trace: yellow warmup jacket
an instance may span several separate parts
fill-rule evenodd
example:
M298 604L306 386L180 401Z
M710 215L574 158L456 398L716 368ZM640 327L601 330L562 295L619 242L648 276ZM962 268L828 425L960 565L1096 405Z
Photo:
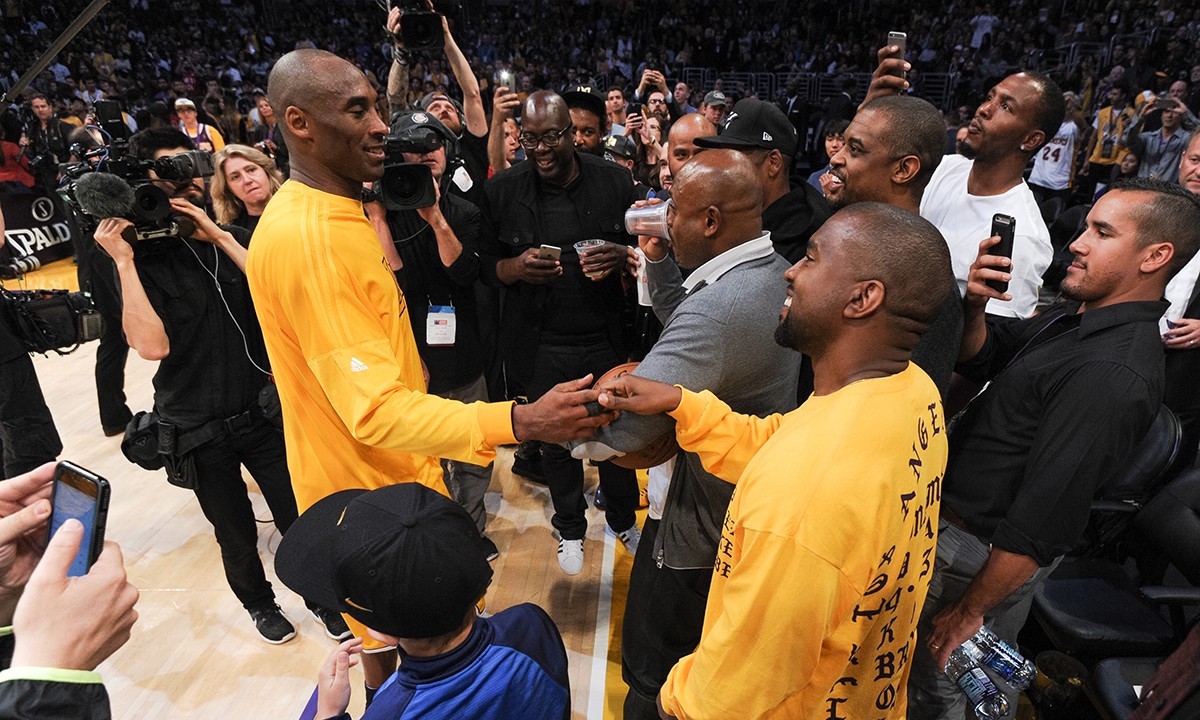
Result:
M666 711L680 718L904 718L906 711L906 681L916 645L916 625L932 573L942 478L947 460L946 430L937 388L921 369L911 363L905 371L889 377L856 382L826 396L813 396L791 413L763 418L737 414L709 392L685 392L675 416L680 447L697 453L708 470L737 485L723 528L699 646L673 668L660 694Z
M247 276L282 403L287 455L298 507L302 511L332 492L352 488L373 488L413 480L448 495L437 458L443 457L485 465L494 458L494 445L514 442L510 403L460 403L425 394L423 374L403 296L383 256L377 236L364 215L360 200L324 193L293 180L285 183L272 199L257 226L248 255Z

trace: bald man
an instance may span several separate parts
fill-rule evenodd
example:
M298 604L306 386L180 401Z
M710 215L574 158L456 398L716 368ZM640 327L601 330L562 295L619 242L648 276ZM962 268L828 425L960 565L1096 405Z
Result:
M658 698L664 718L731 718L904 717L908 653L916 646L916 618L927 591L938 507L936 488L947 459L946 429L936 386L910 359L913 348L952 285L949 252L937 229L913 213L866 201L837 212L809 241L805 257L783 275L789 286L775 325L776 342L813 358L816 394L795 411L763 417L737 413L714 395L628 375L605 384L599 400L607 407L642 414L670 413L681 448L696 453L706 469L736 487L721 529L699 645L672 668Z
M527 438L557 442L589 433L600 423L581 406L596 394L586 389L590 378L564 386L529 406L476 402L469 405L428 395L404 296L400 293L361 203L362 185L382 177L386 128L376 111L376 94L360 70L329 52L308 49L288 53L275 64L269 80L269 94L290 151L291 177L272 198L257 227L247 260L247 275L282 404L289 466L300 511L334 491L351 488L373 489L398 482L417 482L448 495L438 457L485 465L494 459L494 446ZM364 663L368 688L376 688L390 670L378 659ZM363 626L348 622L369 651L387 649L368 638Z
M638 197L626 168L578 151L571 140L572 122L565 101L557 93L542 91L531 94L523 104L519 139L529 160L498 174L485 184L480 247L482 279L507 290L500 331L500 350L510 397L535 397L564 378L579 372L599 374L629 359L632 337L624 319L633 302L620 281L635 240L624 232L623 214ZM554 504L553 526L559 533L558 558L562 571L571 576L583 571L586 522L582 464L563 447L548 445L542 449L542 468ZM634 516L639 492L633 472L602 462L599 471L607 524L632 554L641 535ZM573 246L582 240L601 240L600 245L581 254Z
M715 125L702 115L693 112L683 116L672 125L668 135L667 161L670 174L672 178L678 175L684 164L703 149L696 145L695 141L696 137L705 137L717 134L717 129Z
M636 370L637 376L719 395L737 412L762 416L794 410L801 355L774 343L781 280L789 264L774 251L769 234L762 230L761 190L753 163L742 152L709 149L680 167L675 182L668 218L675 255L673 260L661 239L641 237L654 312L665 326L661 336ZM647 519L631 575L622 634L622 674L629 687L623 712L626 720L658 718L655 699L672 666L699 642L714 559L733 485L706 471L696 453L684 452L674 460L670 489L660 521ZM627 414L595 436L593 450L602 453L601 445L623 452L636 451L674 428L670 417ZM692 125L712 125L698 115L687 115L675 125ZM681 282L680 266L692 272Z

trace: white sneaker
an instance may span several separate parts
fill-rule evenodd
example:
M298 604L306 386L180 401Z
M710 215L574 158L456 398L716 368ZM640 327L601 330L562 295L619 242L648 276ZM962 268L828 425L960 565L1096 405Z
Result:
M636 522L628 529L619 533L614 533L616 537L624 546L630 555L635 555L641 539L641 532Z
M584 562L584 555L583 551L584 541L580 540L560 540L557 553L559 565L563 572L568 575L577 575L582 571Z

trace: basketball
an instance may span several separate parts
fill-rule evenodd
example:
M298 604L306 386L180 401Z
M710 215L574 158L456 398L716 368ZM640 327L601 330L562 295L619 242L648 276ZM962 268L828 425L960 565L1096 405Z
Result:
M611 459L612 463L620 467L631 469L644 469L657 466L675 456L680 449L675 437L674 429L672 428L649 443L639 451L629 452L622 456ZM598 387L607 381L632 373L638 366L638 362L627 362L614 367L602 375L596 382L594 387Z

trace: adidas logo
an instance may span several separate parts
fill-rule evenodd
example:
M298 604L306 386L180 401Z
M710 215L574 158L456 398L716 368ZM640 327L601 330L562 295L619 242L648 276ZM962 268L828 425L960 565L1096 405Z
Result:
M764 131L762 135L762 140L767 141L772 141L773 137L768 133Z
M367 365L358 359L352 356L350 363L350 370L355 373L365 371L369 369Z

